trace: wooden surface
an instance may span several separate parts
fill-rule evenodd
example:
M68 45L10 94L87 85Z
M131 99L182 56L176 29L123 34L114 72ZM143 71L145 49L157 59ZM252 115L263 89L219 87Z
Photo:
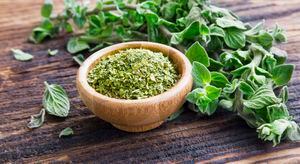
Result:
M41 162L57 161L79 163L77 162L129 163L147 162L151 163L162 162L191 162L195 161L210 162L241 162L300 163L300 143L283 142L280 146L273 148L271 143L264 143L258 139L255 130L250 128L237 116L225 111L220 111L212 117L195 116L192 112L186 112L177 120L164 124L160 127L150 132L133 134L120 131L93 115L88 111L79 98L75 85L76 72L78 67L65 50L65 45L67 38L62 36L39 45L27 44L26 39L30 31L40 20L39 11L42 0L0 0L0 7L0 112L0 163L9 162L23 163L40 161ZM290 90L291 94L288 105L291 113L299 125L300 121L300 21L300 0L294 0L284 1L280 0L218 0L213 2L221 6L230 8L240 16L245 21L253 23L265 18L268 26L273 25L277 22L286 29L290 43L279 46L289 52L289 62L297 65L291 84ZM27 129L26 125L31 115L38 113L42 106L41 101L44 88L43 83L46 79L50 83L57 83L62 85L68 92L71 102L71 111L69 117L65 119L59 119L47 116L47 121L42 127L34 130ZM20 48L31 53L36 57L30 62L21 62L14 60L10 51L11 48ZM59 132L64 128L70 126L76 131L73 137L60 139L58 137ZM54 57L47 57L47 48L60 49L59 54Z
M79 95L86 106L98 117L110 123L117 128L129 132L142 132L151 130L159 126L172 114L179 110L184 103L186 95L191 91L193 83L191 72L192 72L192 67L189 61L184 54L172 47L157 43L137 41L139 42L129 42L116 44L105 48L96 52L85 60L79 69L77 74L76 83ZM125 50L130 48L142 48L151 50L157 52L161 52L169 57L176 65L181 76L178 82L171 88L167 91L163 93L149 98L137 100L128 100L111 98L98 93L88 84L87 80L88 72L98 63L100 59L106 56L112 55L121 50Z

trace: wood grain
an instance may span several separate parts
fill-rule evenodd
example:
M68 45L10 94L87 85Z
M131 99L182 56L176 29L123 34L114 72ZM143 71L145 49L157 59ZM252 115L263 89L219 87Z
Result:
M192 113L187 111L179 119L172 122L165 123L157 129L143 133L133 134L120 131L98 118L88 111L79 98L75 86L76 71L78 67L65 50L66 37L62 36L39 45L30 44L26 41L31 29L40 21L39 10L43 0L0 0L0 7L0 107L0 163L9 162L21 163L46 162L52 162L59 161L65 163L71 162L76 163L99 162L106 163L138 163L145 162L149 163L166 162L202 162L207 163L242 162L253 162L262 163L266 162L281 163L293 162L298 164L300 143L285 142L274 148L271 143L266 143L259 140L254 129L249 128L243 120L228 112L220 110L213 117L196 116ZM289 53L289 62L297 65L290 87L290 97L288 105L291 113L299 125L300 119L300 33L300 0L294 0L285 1L279 0L267 1L259 0L215 0L216 5L230 8L240 16L242 20L252 23L265 19L268 26L272 27L276 23L280 24L287 32L289 43L278 46ZM33 130L26 129L26 125L31 115L40 112L43 88L43 83L46 79L50 83L60 84L67 90L72 104L70 115L67 119L59 119L52 117L46 117L47 121L41 128ZM34 60L25 63L14 60L10 51L11 48L20 48L31 53L35 56ZM75 135L69 138L58 139L58 133L67 126L74 128ZM47 48L59 49L59 54L54 57L48 57ZM56 0L56 10L61 10L62 6L60 0Z
M191 91L193 83L191 72L192 72L192 67L189 61L183 53L169 46L157 43L140 41L130 42L116 44L100 50L96 52L86 59L79 69L77 75L76 82L78 91L81 98L84 103L96 116L110 123L117 128L129 132L145 132L160 126L169 116L179 110L182 106L184 104L186 95ZM128 49L130 48L142 48L151 50L155 52L160 52L169 57L177 67L180 78L175 85L164 93L148 98L136 100L128 100L111 98L96 92L88 83L87 76L91 69L93 69L100 59L106 56L113 55L119 51Z

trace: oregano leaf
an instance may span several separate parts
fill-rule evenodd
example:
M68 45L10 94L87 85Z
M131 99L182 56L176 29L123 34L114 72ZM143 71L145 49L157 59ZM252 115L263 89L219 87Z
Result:
M46 109L42 108L39 113L31 116L31 120L30 121L27 125L27 127L31 129L33 128L37 128L41 126L42 126L43 122L44 124L45 116L45 110Z
M66 92L60 85L54 84L48 84L47 82L43 82L45 83L45 89L43 97L43 105L47 112L49 114L60 117L67 117L69 113L70 108L70 104L69 99Z
M60 132L59 137L59 138L73 135L74 134L74 130L73 132L72 128L68 127L64 129Z

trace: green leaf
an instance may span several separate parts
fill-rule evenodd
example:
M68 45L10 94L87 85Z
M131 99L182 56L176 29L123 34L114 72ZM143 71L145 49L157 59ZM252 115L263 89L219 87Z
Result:
M45 110L43 107L40 112L37 114L31 116L31 120L30 121L27 125L27 127L31 129L33 128L37 128L41 126L42 126L43 123L45 119Z
M233 77L237 78L235 77L239 77L243 74L248 71L249 73L252 67L250 66L252 65L247 64L249 65L244 65L230 72L233 76Z
M202 9L196 6L193 6L190 10L187 16L186 17L182 17L183 19L183 21L182 21L184 25L184 26L188 26L189 25L193 22L198 21L202 24L206 22L205 21L203 17L202 18L201 13Z
M245 51L239 50L238 50L234 52L234 56L235 56L242 61L247 61L247 60L252 58L250 56L251 54L250 50Z
M179 44L185 40L188 39L192 39L196 37L200 34L200 23L201 22L197 21L192 23L182 31L177 33L173 33L171 39L170 43L175 45Z
M43 5L41 9L41 15L44 17L49 18L52 12L53 7L53 3L52 0L45 0Z
M196 42L187 50L186 55L187 57L190 61L192 63L195 61L199 62L200 63L201 63L207 67L210 65L209 60L209 59L208 55L206 51L199 43L200 42Z
M268 119L269 122L272 122L278 119L285 119L290 120L291 118L287 109L286 105L281 103L279 104L277 104L271 105L267 107Z
M250 85L243 81L241 81L239 86L239 90L245 95L252 96L253 95L255 91L254 90Z
M29 36L29 40L35 43L39 43L43 41L46 37L51 36L50 32L49 31L44 29L40 27L37 27L33 29L30 38Z
M277 24L274 30L273 29L272 35L276 42L278 43L282 43L287 41L287 38L285 34L284 35L284 30L278 27L278 26Z
M178 118L183 112L185 108L183 107L180 108L180 109L171 115L167 118L167 121L172 121Z
M220 106L225 109L229 111L233 111L232 107L233 109L233 101L224 99L222 99L221 101L220 99L219 106Z
M218 71L223 68L224 65L222 63L211 58L209 58L210 64L210 66L208 68L209 70L214 71Z
M73 54L79 52L83 50L88 49L90 48L88 44L84 41L81 40L77 38L72 38L68 41L67 48L68 52L72 53Z
M211 85L221 88L223 88L227 85L225 84L230 84L230 83L226 77L226 75L225 77L222 73L216 72L211 72Z
M247 42L248 41L252 43L256 43L262 46L267 49L271 48L273 44L274 38L273 40L273 36L265 30L261 30L257 35L248 36L247 38Z
M273 77L272 78L276 85L280 86L285 85L289 82L292 76L293 72L293 71L295 67L293 64L284 64L282 65L278 65L273 69L272 73Z
M178 6L180 5L176 2L169 1L171 2L168 2L161 7L161 11L163 18L168 19L166 20L171 20L176 14L176 8L180 7Z
M239 87L240 83L241 82L237 79L234 79L232 82L232 84L226 84L225 88L223 89L224 93L230 93L228 94L234 93L237 88Z
M74 133L74 131L69 127L68 127L64 129L60 132L59 137L59 138L73 135Z
M79 65L83 65L81 64L83 63L85 59L83 55L81 54L77 54L79 55L73 56L73 60L79 64Z
M29 36L29 40L35 43L39 43L45 39L45 38L49 37L53 37L53 35L57 33L57 32L54 26L52 21L50 19L46 18L45 18L41 24L37 27L33 29L30 38Z
M247 30L246 29L244 25L241 21L236 20L232 20L224 18L217 18L216 20L216 24L224 29L225 28L230 28L232 27L243 30Z
M243 63L236 57L232 54L228 52L223 52L220 56L220 60L224 66L231 68L233 67L234 68L239 68L243 66Z
M60 85L52 84L50 85L46 82L44 82L46 87L44 92L43 99L43 105L46 110L48 113L49 114L60 117L65 117L68 115L70 108L70 104L69 99L66 92L65 91Z
M213 26L213 25L209 27L210 29L210 35L222 37L225 37L225 33L223 29L217 26Z
M33 59L33 55L32 55L28 53L26 53L19 49L11 49L11 50L13 53L15 59L21 61L28 61L32 59Z
M294 121L290 121L290 125L288 129L287 128L287 133L286 135L289 140L294 141L300 141L300 129L296 122Z
M280 103L281 101L281 99L277 98L274 93L272 89L268 86L263 86L259 88L250 99L244 101L244 106L247 108L258 110L273 104Z
M209 71L206 67L206 66L198 62L193 62L192 75L195 83L200 86L205 86L211 82L211 75Z
M268 32L262 31L264 32L260 32L257 38L258 43L264 47L268 49L271 47L272 47L273 41L274 40L272 36L272 34L271 36Z
M220 37L214 36L210 36L210 40L207 44L206 48L209 54L217 52L223 49L224 45L223 47L224 44L223 41Z
M274 56L276 60L278 65L283 64L284 64L287 58L287 52L276 47L272 47L270 51L271 51L271 52Z
M209 85L205 87L206 94L209 99L214 100L218 99L220 95L222 90L219 88Z
M55 56L58 52L58 50L56 49L54 50L48 49L48 55L53 56Z
M214 113L216 111L218 103L218 100L217 100L220 95L221 91L221 89L211 86L206 86L205 89L201 88L197 88L195 89L187 95L186 99L190 102L197 105L199 112L201 112L203 114L210 115Z
M271 78L272 76L269 72L259 67L255 67L256 74L258 75L262 75L268 78Z
M283 103L287 103L289 97L289 93L288 88L289 87L285 86L281 89L279 96L279 98L281 98Z
M245 34L240 29L232 28L226 28L228 29L224 29L225 33L225 35L224 39L227 46L231 48L236 49L243 48L245 46L246 40Z
M245 31L245 35L250 36L258 34L260 31L264 29L264 23L266 22L263 21L259 23L255 26L249 30Z

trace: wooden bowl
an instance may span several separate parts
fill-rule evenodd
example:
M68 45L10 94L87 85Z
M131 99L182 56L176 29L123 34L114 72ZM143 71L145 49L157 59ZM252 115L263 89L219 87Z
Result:
M149 42L128 42L126 43L117 44L103 49L96 52L84 61L78 71L76 83L81 98L87 107L97 116L110 123L115 127L122 130L130 132L141 132L153 129L161 125L167 118L169 116L177 111L182 106L185 101L185 96L191 91L192 87L191 65L188 59L179 51L169 46L161 44ZM181 76L180 80L169 90L161 94L148 98L136 100L129 100L112 98L101 94L97 92L88 84L87 79L88 72L97 64L101 57L114 54L121 50L127 49L130 48L143 48L158 52L161 52L166 55L177 65L177 69Z

